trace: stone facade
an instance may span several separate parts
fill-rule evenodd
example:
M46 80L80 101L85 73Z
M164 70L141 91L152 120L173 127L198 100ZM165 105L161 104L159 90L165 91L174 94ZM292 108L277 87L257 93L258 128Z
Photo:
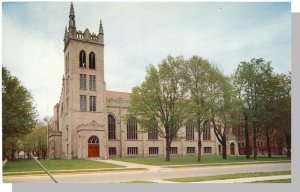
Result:
M143 157L152 156L161 156L165 155L166 144L164 138L149 139L148 134L137 125L137 138L133 139L128 139L127 126L127 122L124 118L130 101L130 93L107 91L104 76L104 34L101 20L98 34L90 33L88 29L83 32L76 29L75 12L71 3L69 18L69 27L65 29L64 44L64 56L65 66L59 103L54 106L54 130L49 136L49 158L61 158L66 159L79 158L98 157L106 159L112 156L122 157L131 156L139 156ZM185 156L186 155L197 155L197 143L198 133L194 131L194 140L186 140L185 126L178 132L178 139L172 142L173 151L173 155ZM209 129L210 135L209 139L202 141L202 153L205 155L219 155L221 151L220 145L211 128ZM228 154L233 154L237 153L237 145L235 140L228 140ZM113 137L110 139L108 116L112 117L114 129ZM232 142L234 145L234 153L229 147ZM91 76L95 77L95 81L92 82ZM96 101L94 105L92 96ZM90 56L92 52L95 56ZM95 67L89 67L95 64ZM90 138L98 138L95 140ZM92 84L95 84L94 89Z

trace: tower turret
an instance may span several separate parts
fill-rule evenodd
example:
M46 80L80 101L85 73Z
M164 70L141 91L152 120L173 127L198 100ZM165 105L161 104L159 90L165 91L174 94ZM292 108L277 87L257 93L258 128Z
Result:
M99 41L102 45L104 42L104 37L103 39L104 33L101 19L100 21L99 28L98 39L98 43Z
M64 41L66 47L66 43L68 42L69 34L68 30L67 29L67 25L65 28Z
M71 37L75 37L76 35L76 24L75 17L75 13L72 1L71 3L69 17L69 30Z

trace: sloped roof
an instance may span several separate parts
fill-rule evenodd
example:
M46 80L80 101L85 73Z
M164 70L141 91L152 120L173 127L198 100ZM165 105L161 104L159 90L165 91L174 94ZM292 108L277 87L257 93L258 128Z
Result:
M109 99L115 99L113 100L121 98L124 100L130 100L130 93L125 92L111 91L106 91L106 98Z

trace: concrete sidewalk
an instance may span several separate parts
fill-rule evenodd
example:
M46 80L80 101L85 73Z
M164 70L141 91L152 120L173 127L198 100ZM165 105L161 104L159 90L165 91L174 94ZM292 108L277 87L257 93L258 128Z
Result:
M199 182L189 182L192 183L248 183L258 181L275 180L286 179L290 179L291 177L291 175L277 175L275 176L271 176L257 177L241 178L234 179L218 180L205 181Z
M156 181L167 179L185 177L192 177L209 176L239 173L264 172L284 171L291 170L291 163L276 163L274 164L266 164L248 165L226 166L204 167L196 167L192 169L161 169L158 171L137 171L121 172L117 171L100 173L78 174L70 174L58 175L54 174L56 180L60 183L114 183L136 181ZM33 176L19 177L11 176L9 177L4 177L3 180L4 183L49 183L54 182L47 176ZM104 160L104 162L110 162L105 160ZM267 180L269 178L263 177ZM160 181L165 183L167 181Z
M160 166L155 166L140 164L126 162L113 160L109 159L105 160L93 160L96 161L107 163L109 163L117 165L125 166L127 168L144 168L149 170L150 171L156 171L154 172L158 171L167 170L167 168L164 168Z

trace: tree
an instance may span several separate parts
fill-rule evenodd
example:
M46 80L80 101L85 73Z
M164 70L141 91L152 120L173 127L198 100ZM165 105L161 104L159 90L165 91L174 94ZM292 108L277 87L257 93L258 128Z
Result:
M203 125L204 121L209 119L210 116L209 111L209 102L211 95L209 88L210 80L212 72L212 68L210 63L206 60L202 58L197 56L193 56L184 64L182 69L183 73L183 77L182 86L184 89L185 97L188 98L189 104L189 121L195 124L198 134L198 162L202 161L201 160L201 152L202 146L201 139L201 135L203 131Z
M272 157L271 148L271 140L274 140L276 124L274 122L276 121L278 109L278 102L276 102L277 98L280 97L283 88L280 85L280 76L277 74L273 74L266 82L265 94L263 95L262 104L260 108L261 111L259 113L261 117L262 122L261 123L262 129L262 133L265 137L266 141L268 156L270 158Z
M211 115L210 119L213 125L215 135L218 140L222 146L222 153L223 159L227 159L227 136L230 132L230 128L233 128L237 123L239 115L240 103L236 96L236 93L233 87L230 83L230 79L226 77L221 74L218 69L215 69L211 77L210 85L209 86L212 94L211 99L209 103L210 105Z
M7 153L10 145L12 146L11 150L12 158L13 158L15 144L11 145L8 144L16 140L21 136L26 134L31 131L34 126L35 128L36 122L36 117L37 113L34 106L32 97L29 91L22 85L18 79L10 74L6 67L2 67L2 100L3 104L2 109L2 119L3 147L3 157L5 157Z
M235 73L235 82L239 91L240 96L243 100L244 104L243 108L245 121L245 129L246 151L246 155L249 159L249 132L248 127L250 124L253 135L254 159L257 159L257 146L256 142L259 130L260 123L261 121L261 117L259 112L264 111L260 109L263 103L264 95L266 92L266 88L268 79L270 79L272 75L272 67L270 66L271 62L265 62L262 58L258 59L253 58L248 62L245 61L240 63Z
M175 57L169 56L159 64L157 70L153 65L147 66L147 74L144 82L139 86L134 87L132 90L131 99L131 103L128 109L128 117L134 116L143 129L147 130L154 127L149 125L149 122L156 122L159 135L163 137L166 141L166 161L170 161L170 150L172 141L177 137L177 133L184 123L186 110L185 111L186 104L183 95L182 89L180 85L181 77L181 73L180 66L184 64L184 59L181 57Z
M276 121L279 125L279 129L280 133L278 134L282 134L284 136L287 152L287 157L291 157L291 73L287 73L289 74L284 74L278 75L279 81L279 86L278 84L279 90L278 88L279 92L277 95L276 100L276 107L277 105L276 111L277 111L275 123Z

